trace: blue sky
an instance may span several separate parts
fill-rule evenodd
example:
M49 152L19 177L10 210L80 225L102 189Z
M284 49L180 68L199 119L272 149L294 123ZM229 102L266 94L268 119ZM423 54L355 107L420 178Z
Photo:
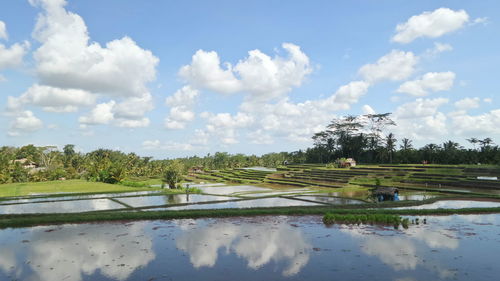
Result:
M413 139L416 146L453 140L466 145L465 139L490 137L500 142L500 109L497 96L500 56L498 18L500 7L498 1L368 1L183 1L7 0L0 3L0 140L1 145L60 145L72 143L84 152L98 148L114 148L162 158L227 151L233 153L261 154L273 151L291 151L311 146L311 135L325 127L332 118L352 114L392 112L398 126L390 129L399 139L406 137Z

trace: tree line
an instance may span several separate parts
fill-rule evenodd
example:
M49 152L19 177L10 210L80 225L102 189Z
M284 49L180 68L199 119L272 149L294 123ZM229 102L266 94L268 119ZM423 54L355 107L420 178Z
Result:
M305 151L304 163L329 163L341 158L353 158L360 163L369 164L379 164L392 163L399 164L420 163L424 162L438 164L500 164L500 149L491 138L480 139L473 137L465 140L473 145L473 148L467 148L456 142L449 140L440 144L430 143L419 148L415 148L411 139L403 137L399 141L394 133L383 134L396 124L390 117L391 113L380 114L351 115L334 119L323 131L317 133L313 136L314 146Z
M358 163L369 164L382 164L387 163L404 164L425 162L439 164L500 164L500 149L491 138L471 138L467 139L473 148L465 148L458 143L450 140L440 144L431 143L419 148L414 148L412 140L405 138L398 139L393 133L386 133L396 125L388 112L383 114L351 115L334 119L324 130L312 136L313 146L302 151L268 153L260 156L219 152L201 157L195 156L175 159L157 160L150 157L142 157L136 154L107 149L98 149L88 153L77 152L73 144L65 145L61 150L53 146L38 147L33 145L18 147L0 146L0 183L55 180L62 179L81 179L109 183L119 183L128 179L141 178L165 178L164 182L170 184L168 178L179 179L179 174L186 174L190 168L213 170L254 166L277 167L286 163L332 163L341 158L354 158Z

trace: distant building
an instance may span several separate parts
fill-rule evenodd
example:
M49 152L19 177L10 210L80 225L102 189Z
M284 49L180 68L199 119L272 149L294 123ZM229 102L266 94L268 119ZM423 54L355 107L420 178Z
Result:
M26 158L21 158L23 159L17 159L12 161L11 163L15 164L17 163L21 164L22 167L26 169L30 169L37 168L37 166L35 162L31 161Z
M339 162L337 162L340 167L343 168L355 167L356 165L356 161L352 158L343 158L336 160Z
M348 158L344 161L346 162L344 163L350 167L355 167L356 165L356 161L352 158Z

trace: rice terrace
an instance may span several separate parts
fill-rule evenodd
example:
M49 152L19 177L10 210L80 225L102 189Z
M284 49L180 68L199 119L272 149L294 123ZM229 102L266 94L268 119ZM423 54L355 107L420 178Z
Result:
M4 133L0 137L0 280L340 280L497 280L500 273L500 110L496 99L500 42L497 25L500 3L463 1L419 1L402 4L397 1L287 1L125 1L31 0L0 3L0 125Z

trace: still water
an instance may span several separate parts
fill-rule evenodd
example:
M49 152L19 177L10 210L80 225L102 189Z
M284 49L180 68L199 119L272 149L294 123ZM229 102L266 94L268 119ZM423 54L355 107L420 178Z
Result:
M152 221L46 226L0 230L0 280L257 280L496 280L500 273L498 263L500 256L500 214L428 217L425 225L411 225L408 230L395 230L389 227L336 225L328 228L322 224L320 216L291 217L283 216L272 216L245 218Z

